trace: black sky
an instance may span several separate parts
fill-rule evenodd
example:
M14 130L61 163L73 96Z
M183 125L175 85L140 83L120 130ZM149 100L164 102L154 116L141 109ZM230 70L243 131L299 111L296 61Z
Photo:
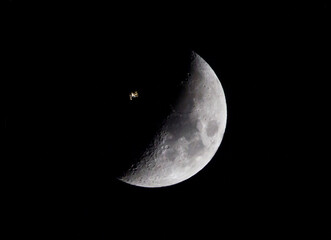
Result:
M312 146L305 140L313 131L308 125L319 109L306 97L311 93L319 103L326 95L315 93L326 78L324 74L328 23L330 9L328 4L303 5L287 4L213 4L208 2L183 4L164 2L151 4L131 3L114 4L97 1L20 2L14 1L2 3L4 41L2 52L2 92L5 116L3 122L5 155L3 169L9 223L18 221L24 225L13 229L12 233L48 238L55 236L73 239L110 239L119 234L123 237L175 236L188 237L199 235L206 239L213 237L281 236L288 231L301 231L297 219L307 218L308 210L303 212L307 189L314 189L311 179L315 172L310 168L312 158L307 151ZM194 50L209 63L221 80L228 104L227 126L223 141L213 160L200 172L189 180L171 187L155 189L137 188L118 181L113 177L115 164L131 154L130 148L144 143L158 126L168 100L175 97L174 87L184 74L186 53ZM136 89L148 95L148 100L140 100L134 105L128 103L128 93Z

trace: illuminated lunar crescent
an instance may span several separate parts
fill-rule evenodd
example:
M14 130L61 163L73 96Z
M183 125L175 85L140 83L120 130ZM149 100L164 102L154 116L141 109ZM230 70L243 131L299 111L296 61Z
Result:
M168 186L179 183L191 177L205 167L215 154L221 143L225 131L227 115L226 101L223 89L219 80L212 68L197 54L193 53L191 62L189 78L183 84L183 91L177 104L171 114L166 118L160 131L156 136L140 158L126 170L124 174L119 177L120 180L129 184L144 187L161 187Z

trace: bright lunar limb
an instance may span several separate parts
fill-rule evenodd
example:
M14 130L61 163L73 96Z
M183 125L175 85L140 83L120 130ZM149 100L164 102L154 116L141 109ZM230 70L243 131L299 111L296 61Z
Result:
M210 66L197 53L192 53L190 72L186 81L182 82L183 91L179 99L172 112L163 123L161 130L152 141L138 161L131 165L119 179L129 184L144 187L161 187L173 185L183 181L191 177L205 167L215 154L221 143L225 131L227 115L226 100L222 86L217 76Z

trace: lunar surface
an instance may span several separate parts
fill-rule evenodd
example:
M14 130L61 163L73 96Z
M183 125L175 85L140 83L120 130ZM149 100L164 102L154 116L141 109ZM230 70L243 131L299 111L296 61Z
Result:
M129 184L144 187L161 187L173 185L183 181L191 177L205 167L215 154L221 143L225 129L227 116L226 101L223 89L219 80L212 68L196 53L192 53L190 71L187 78L182 83L182 92L172 111L163 122L161 130L151 142L144 152L135 163L131 165L119 179Z

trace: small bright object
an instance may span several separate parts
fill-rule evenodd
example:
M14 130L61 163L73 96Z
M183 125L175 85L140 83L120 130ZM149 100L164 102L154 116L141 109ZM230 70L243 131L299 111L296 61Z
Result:
M138 97L138 93L136 90L135 92L131 92L129 96L130 100L132 100L134 98Z

